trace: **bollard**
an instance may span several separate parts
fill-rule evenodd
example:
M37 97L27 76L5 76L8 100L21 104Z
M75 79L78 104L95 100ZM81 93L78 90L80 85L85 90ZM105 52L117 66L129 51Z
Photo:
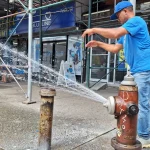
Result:
M104 106L108 108L109 113L115 115L115 117L117 120L117 130L116 137L112 138L111 143L112 147L116 150L141 150L142 148L140 141L136 140L137 132L137 115L139 110L138 107L138 90L132 77L125 77L124 81L120 84L123 84L119 87L119 91L118 96L112 97L114 96L109 97L108 101Z
M51 143L52 129L53 113L54 97L56 94L56 93L55 89L50 89L42 88L41 91L41 99L42 103L40 109L40 118L39 135L39 145L38 150L51 150Z

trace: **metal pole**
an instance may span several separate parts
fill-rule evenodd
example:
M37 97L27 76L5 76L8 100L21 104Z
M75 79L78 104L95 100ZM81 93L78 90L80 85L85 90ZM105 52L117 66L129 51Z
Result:
M7 66L1 57L0 58L0 59L5 66L8 71L16 82L23 92L24 93L26 94L24 90L22 88L18 82L15 78L13 74L11 72L9 68L8 66L7 68ZM24 18L26 14L22 17L22 18L17 25L8 38L4 44L4 47L6 45L9 40L16 30ZM3 47L1 51L5 49Z
M40 55L41 59L40 57L42 63L42 9L40 9L40 28L39 32L40 42L40 51L41 57ZM40 6L42 6L42 0L40 0Z
M39 42L40 46L40 60L39 60L42 65L43 57L43 53L42 40L42 9L40 9L40 25L39 32L40 44ZM41 76L41 68L40 66L39 80L39 84L41 80L41 78L40 80ZM40 0L40 6L42 6L42 0Z
M98 7L99 3L98 5L98 0L97 1L97 13L99 8Z
M7 27L7 32L6 36L8 39L9 35L9 18L7 18L7 25L6 23ZM9 0L7 0L7 15L9 15Z
M27 7L21 2L23 1L18 0L18 2L22 5L25 10L27 10ZM28 0L31 1L33 0Z
M130 0L130 2L131 2L133 6L133 10L136 15L136 0Z
M32 63L31 64L32 60L31 62L32 56L31 57L32 52L32 45L33 35L32 31L33 17L32 12L30 11L28 15L29 15L28 24L28 83L27 96L28 100L22 103L30 104L32 103L36 103L31 100L32 98L32 71L31 69L32 65L31 67ZM29 10L33 9L32 8L33 4L33 0L29 0Z
M34 7L36 7L41 6L46 4L51 3L51 1L47 2L49 1L45 2L43 2L42 5L38 4L35 4Z
M7 43L10 39L20 24L25 17L26 16L26 12L25 14L21 19L15 28L9 36L5 43L3 44L6 45Z
M26 94L25 92L19 83L14 76L7 65L5 63L1 57L0 58L0 59L8 71L15 81L20 88L23 92L26 96Z
M87 58L86 63L86 86L89 87L90 81L90 48L87 48L87 55L86 60ZM92 2L93 1L89 0L89 9L88 22L88 28L91 28L91 12ZM91 37L88 37L88 41L92 40L91 39Z
M109 70L110 66L110 54L111 56L110 52L108 52L107 65L107 75L106 80L107 78L107 82L108 84L110 77L110 73L109 75L110 69ZM108 39L108 44L111 44L111 39Z
M38 150L51 150L51 145L52 129L53 113L54 97L56 94L56 93L55 89L47 89L43 88L42 90L41 88L41 99L42 103L40 109L40 118L39 135L39 145Z
M28 100L31 101L32 93L32 75L31 64L32 66L31 62L32 56L31 58L32 44L32 40L33 36L32 33L33 35L32 30L33 17L32 12L29 12L28 27L28 68L29 66L28 71ZM33 5L33 0L29 0L29 10L31 10Z
M8 15L1 17L0 16L0 20L6 18L13 16L17 16L15 15L26 13L26 11L21 11L23 12L20 12Z
M114 0L114 8L115 8L116 4L116 0ZM115 9L114 9L114 10L115 10Z
M116 80L116 68L115 70L116 66L116 57L117 59L116 54L114 54L114 63L113 76L113 84L115 84Z

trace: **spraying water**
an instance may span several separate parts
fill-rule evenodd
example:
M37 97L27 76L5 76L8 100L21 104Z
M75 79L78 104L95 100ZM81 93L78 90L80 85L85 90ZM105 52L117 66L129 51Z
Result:
M67 78L53 69L39 63L37 61L31 60L32 62L31 68L32 70L32 82L35 83L39 84L45 87L49 87L54 88L57 90L63 90L68 92L71 93L85 97L92 100L97 101L101 103L104 103L108 100L91 90L78 83ZM18 81L27 81L28 73L28 57L23 53L18 53L16 49L12 49L5 45L0 43L0 51L3 55L3 59L5 63L9 68L14 76ZM19 146L17 144L18 142L18 138L16 143L15 141L17 139L12 139L10 144L4 143L4 147L9 150L15 150L20 146L21 147L27 147L27 143L20 143L24 141L21 138L21 142L19 142ZM35 142L32 142L32 147L38 147L35 143L38 135L37 133L35 137L30 137L30 133L27 138L23 131L21 130L24 136L22 136L28 139L29 138L31 139ZM18 128L18 122L13 120L9 124L14 127ZM8 72L4 71L0 73L2 74L6 74L8 76L12 76ZM28 150L34 150L33 148L29 148ZM31 116L34 117L33 113ZM31 127L31 122L29 124ZM35 126L32 125L35 129ZM5 66L4 64L1 66ZM23 128L24 130L24 125L23 127L21 126ZM13 127L13 131L14 133L14 129ZM26 121L25 126L27 123ZM29 143L28 146L30 146Z
M99 102L104 103L108 100L107 99L98 94L91 90L78 83L67 78L53 69L46 66L37 62L38 61L31 60L32 64L32 82L37 83L38 83L43 86L50 87L67 91L67 92L82 96ZM7 54L8 55L3 55L3 58L6 64L11 64L12 65L7 65L9 66L14 76L17 71L23 71L25 75L24 77L19 76L15 76L16 79L21 80L27 81L28 57L24 54L22 53L18 53L16 49L11 49L7 46L1 43L0 42L1 53L5 54L6 52ZM21 63L20 67L15 67L17 66L16 62L18 61L21 62ZM2 74L6 74L6 72L2 72Z

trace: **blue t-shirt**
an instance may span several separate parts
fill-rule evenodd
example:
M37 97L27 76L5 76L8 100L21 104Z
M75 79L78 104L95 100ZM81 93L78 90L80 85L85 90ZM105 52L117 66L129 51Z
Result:
M122 44L124 49L125 58L130 67L130 70L133 75L135 73L149 71L150 69L150 38L146 22L140 17L136 16L132 18L131 18L125 23L121 26L126 29L129 33L123 36L118 40L118 44Z

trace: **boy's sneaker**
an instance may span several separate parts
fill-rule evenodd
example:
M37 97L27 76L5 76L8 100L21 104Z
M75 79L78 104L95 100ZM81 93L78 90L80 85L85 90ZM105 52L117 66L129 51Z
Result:
M150 148L150 139L146 139L148 140L138 137L137 140L139 140L141 142L142 146L142 148Z

